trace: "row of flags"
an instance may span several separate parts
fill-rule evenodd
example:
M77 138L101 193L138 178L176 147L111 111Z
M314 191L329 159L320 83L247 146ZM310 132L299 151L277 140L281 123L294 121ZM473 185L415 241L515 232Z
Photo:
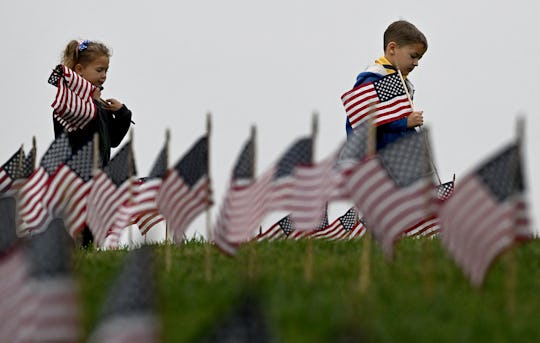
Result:
M427 236L439 234L449 252L476 284L480 284L493 259L515 242L531 238L519 144L515 142L493 156L470 175L463 178L463 189L452 181L438 185L434 181L425 145L428 140L420 134L408 135L376 153L368 153L369 125L362 125L328 157L319 162L312 161L313 138L309 136L298 138L270 168L259 176L255 175L255 135L251 135L241 150L232 172L229 185L214 225L209 230L209 239L226 254L234 255L239 246L252 240L344 237L342 239L358 238L367 230L380 244L387 257L392 258L395 242L405 236ZM75 239L86 224L93 233L97 247L116 248L122 231L129 225L137 224L145 233L158 223L165 221L172 240L180 243L189 224L213 204L208 168L208 135L202 135L173 167L167 167L167 142L160 151L148 177L138 177L130 141L124 144L106 167L96 167L95 149L91 140L77 152L71 151L68 138L64 135L56 139L42 157L38 168L29 174L21 167L34 151L27 156L21 151L16 152L0 169L2 173L3 194L16 194L19 214L18 235L23 236L43 231L53 217L63 217L67 232ZM347 201L353 204L349 212L325 225L326 208L332 201ZM266 215L276 211L285 211L291 213L263 232L260 225ZM475 241L482 241L480 250L472 246ZM346 217L357 218L347 224ZM21 168L13 168L15 161Z

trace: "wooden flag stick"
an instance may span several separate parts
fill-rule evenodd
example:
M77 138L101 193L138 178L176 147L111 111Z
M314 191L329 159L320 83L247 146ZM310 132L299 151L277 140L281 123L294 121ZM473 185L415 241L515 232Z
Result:
M206 221L206 232L205 255L205 276L208 283L212 280L212 266L210 246L211 238L211 210L210 212L211 195L209 192L207 196ZM209 111L206 118L208 150L207 159L207 174L209 186L211 185L210 161L211 131L212 131L211 114Z
M165 220L165 262L166 272L169 272L171 267L171 245L172 245L169 241L169 227L168 220ZM168 170L169 164L169 154L170 134L170 130L167 128L165 132L165 160L166 170Z
M362 240L360 254L360 265L358 285L360 293L362 295L366 293L369 287L370 281L370 265L371 245L372 237L370 232L367 228ZM367 148L366 155L370 158L374 156L376 151L376 128L374 124L374 116L375 110L373 106L370 110Z
M19 156L17 172L17 178L19 178L22 174L23 164L25 157L24 148L24 144L21 144L21 146L19 150Z
M128 200L128 204L132 205L134 200L134 183L135 181L133 177L135 176L133 172L134 172L133 140L134 138L133 130L130 130L130 134L129 139L130 137L128 156L128 193L129 197ZM132 233L132 225L127 226L128 234L128 248L132 247L133 240Z
M304 268L304 278L307 283L311 282L313 278L313 240L308 234L307 241L306 250L306 254ZM314 163L315 159L315 144L318 133L318 113L313 111L312 118L312 141L311 158L311 162ZM305 229L311 229L310 227Z
M250 251L248 261L248 278L252 280L256 277L257 264L256 262L257 258L257 253L256 249L257 239L251 239L249 243ZM251 158L252 163L253 177L255 177L256 173L255 165L256 166L255 160L256 154L255 156L256 148L256 127L252 124L250 133L251 137L250 139L253 145L253 151L254 155L252 159ZM259 231L262 230L260 225Z
M33 136L32 141L32 153L33 151L32 158L32 171L34 171L36 166L36 161L37 149L37 145L35 136Z
M443 184L439 175L438 170L434 161L432 158L432 155L430 145L426 142L425 141L425 146L426 152L429 156L429 160L432 166L438 181L439 185ZM414 106L407 87L403 76L399 67L398 65L397 67L397 71L406 94L408 101L410 105L414 112ZM424 129L420 126L419 129L421 133ZM424 138L426 137L425 135Z
M506 297L506 306L509 313L511 314L515 312L515 297L517 278L517 269L516 258L514 250L510 246L504 257L506 276L506 285L505 289ZM518 117L516 125L516 140L518 147L519 161L522 161L524 136L525 134L525 125L523 117ZM519 218L514 218L514 226L518 226L516 222ZM516 171L515 176L516 179L521 176Z
M99 136L97 132L93 135L93 168L92 174L93 178L96 176L99 170L100 166L100 161L99 140ZM94 254L97 250L97 245L96 238L98 237L94 237L93 250ZM79 235L81 242L82 244L82 235ZM91 231L89 227L88 229Z
M433 292L433 253L431 245L433 244L433 240L423 236L422 241L423 269L424 279L424 291L426 298L430 298ZM427 155L425 161L425 166L426 174L430 173L430 161L432 160L430 154L431 149L429 149L430 143L428 134L430 130L426 129L419 132L423 136L423 140L427 148L426 151ZM433 192L425 192L425 206L427 210L426 213L432 213Z

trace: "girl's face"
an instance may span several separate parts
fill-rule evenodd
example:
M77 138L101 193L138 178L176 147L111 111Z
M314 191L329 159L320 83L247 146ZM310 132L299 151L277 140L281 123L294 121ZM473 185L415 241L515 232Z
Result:
M418 66L420 60L426 51L424 45L421 43L417 43L400 46L396 45L390 47L391 43L389 45L389 52L392 57L390 61L394 66L399 68L404 76L408 75L411 72Z
M78 64L75 67L75 72L91 83L95 86L101 86L105 83L108 69L109 67L109 57L105 55L101 55L89 63L84 65Z

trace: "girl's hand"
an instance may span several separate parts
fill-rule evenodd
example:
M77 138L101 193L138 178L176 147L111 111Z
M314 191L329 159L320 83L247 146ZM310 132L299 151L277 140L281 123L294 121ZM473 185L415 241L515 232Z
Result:
M115 112L121 109L123 105L120 101L116 100L117 99L109 98L111 99L106 99L105 102L107 106L107 109L113 111L111 112Z
M98 87L96 87L92 94L93 99L98 100L101 98L101 89Z

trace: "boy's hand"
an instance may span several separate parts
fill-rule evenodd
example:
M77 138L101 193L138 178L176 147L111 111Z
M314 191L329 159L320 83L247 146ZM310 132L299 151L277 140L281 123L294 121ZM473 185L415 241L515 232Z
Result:
M112 110L110 111L115 112L121 109L123 105L120 101L116 100L117 99L109 98L111 99L106 99L105 101L107 105L107 109Z
M410 128L423 125L423 111L413 111L407 118L407 127Z

